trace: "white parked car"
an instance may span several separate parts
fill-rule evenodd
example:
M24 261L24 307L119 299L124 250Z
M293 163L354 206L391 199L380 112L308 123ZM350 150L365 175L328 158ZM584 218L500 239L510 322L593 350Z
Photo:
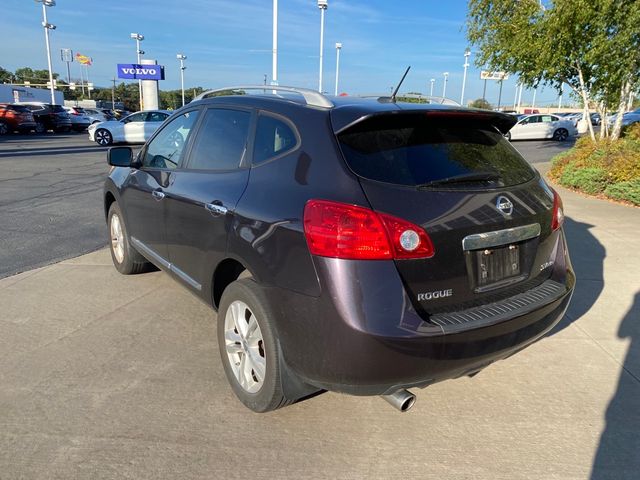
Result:
M571 136L577 135L577 131L576 127L572 121L563 119L555 115L547 114L535 114L528 115L520 119L516 125L505 135L507 139L512 140L539 139L553 139L559 141L565 141Z
M151 136L170 115L171 112L160 110L152 110L133 113L122 119L91 124L88 130L90 140L94 141L100 145L109 145L113 143L145 143Z

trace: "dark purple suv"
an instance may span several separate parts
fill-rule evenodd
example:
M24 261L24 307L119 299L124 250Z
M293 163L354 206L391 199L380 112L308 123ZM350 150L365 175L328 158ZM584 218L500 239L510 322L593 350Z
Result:
M389 99L329 98L308 90L274 86L249 96L250 87L208 92L173 114L134 158L129 147L111 148L108 161L114 167L106 181L104 199L114 265L123 274L142 272L151 263L165 271L218 311L218 341L225 372L236 395L250 409L261 412L273 410L325 389L357 395L380 395L401 410L409 409L416 398L406 389L475 373L495 361L506 358L542 337L564 316L575 282L562 229L563 215L561 199L504 138L516 119L499 113L436 105L400 103Z

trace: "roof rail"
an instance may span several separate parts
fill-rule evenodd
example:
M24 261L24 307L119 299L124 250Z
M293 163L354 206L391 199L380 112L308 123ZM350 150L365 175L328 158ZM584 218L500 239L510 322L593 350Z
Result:
M215 89L206 91L194 98L194 101L203 99L213 95L212 94L228 91L245 90L262 90L265 94L269 91L276 92L282 92L297 93L303 97L307 105L325 108L331 108L335 106L326 96L314 90L302 88L286 86L262 85L244 85Z

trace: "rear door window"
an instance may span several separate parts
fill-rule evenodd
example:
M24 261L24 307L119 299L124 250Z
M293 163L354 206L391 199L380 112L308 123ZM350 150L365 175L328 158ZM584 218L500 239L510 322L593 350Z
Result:
M378 115L360 122L337 136L346 162L356 175L371 180L408 186L421 186L453 177L488 174L492 179L485 182L475 180L473 187L492 188L505 187L527 182L535 177L535 172L499 131L485 121L442 115L432 116L422 113ZM451 184L451 188L469 187L472 181Z
M251 121L251 113L247 111L216 108L207 110L199 129L192 148L187 168L197 170L216 170L220 171L238 169L246 152L249 128Z

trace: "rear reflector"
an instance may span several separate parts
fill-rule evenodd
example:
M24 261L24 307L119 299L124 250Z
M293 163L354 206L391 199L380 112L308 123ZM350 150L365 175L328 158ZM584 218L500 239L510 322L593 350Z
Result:
M420 227L404 220L385 214L379 214L370 209L342 203L320 200L310 200L306 205L304 211L304 231L311 254L333 258L378 260L395 259L424 258L433 256L434 252L433 244L425 231Z
M563 204L561 199L558 193L553 189L554 196L553 211L552 226L552 230L554 231L560 228L564 221L564 217Z

